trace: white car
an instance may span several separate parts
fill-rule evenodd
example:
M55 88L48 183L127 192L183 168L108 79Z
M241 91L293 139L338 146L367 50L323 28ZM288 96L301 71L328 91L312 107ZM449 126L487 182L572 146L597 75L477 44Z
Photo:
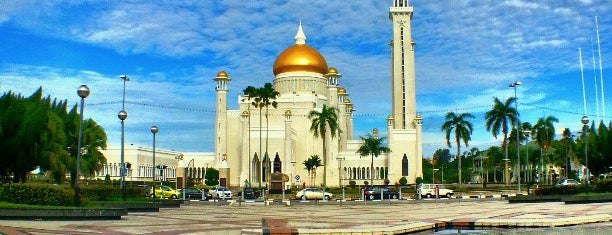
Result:
M221 187L214 187L209 190L208 194L210 198L226 199L230 199L233 197L233 193L228 189L225 187L219 186Z
M572 185L580 185L581 183L573 179L564 179L558 184L561 185L565 185L563 186Z
M449 189L446 189L444 185L438 184L419 184L417 188L417 192L421 194L421 198L435 198L436 196L436 189L437 187L439 197L444 197L451 198L454 194L453 190Z

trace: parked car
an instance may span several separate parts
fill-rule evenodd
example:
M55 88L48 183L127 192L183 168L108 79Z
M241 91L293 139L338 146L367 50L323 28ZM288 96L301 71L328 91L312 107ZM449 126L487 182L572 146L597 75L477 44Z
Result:
M259 196L259 192L252 188L248 187L243 189L243 191L239 192L238 193L238 197L242 198L242 194L244 193L244 199L257 199Z
M447 189L444 185L440 184L419 184L417 187L417 193L420 193L422 198L434 198L436 195L436 186L438 189L438 193L439 197L444 197L451 198L454 194L453 190L449 189Z
M180 195L179 192L168 186L156 186L155 191L155 197L160 198L165 198L178 199ZM152 188L149 192L149 196L152 197L153 197L153 190Z
M560 181L559 184L560 185L568 186L569 185L580 185L581 183L573 179L564 179Z
M333 194L328 192L324 192L323 190L315 188L308 188L300 190L296 193L295 198L298 199L304 200L315 199L323 199L328 200L332 198Z
M214 187L209 190L208 195L211 197L209 198L227 199L231 199L233 196L232 192L228 189L225 187L219 186L221 187Z
M399 192L395 191L391 191L388 187L367 186L364 191L364 193L366 200L370 200L381 199L381 191L382 193L383 199L398 199L399 197Z
M188 199L201 200L205 198L202 191L196 188L186 188L184 189L180 189L179 192L180 196L178 197L182 198L183 196L183 192L185 192L185 199Z

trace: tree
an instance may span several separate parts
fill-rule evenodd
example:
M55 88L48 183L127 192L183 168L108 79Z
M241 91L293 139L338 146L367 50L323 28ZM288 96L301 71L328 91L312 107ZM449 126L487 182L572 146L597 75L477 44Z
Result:
M512 97L509 98L503 103L495 96L493 108L489 111L485 113L485 119L487 131L490 131L496 139L500 132L504 135L502 146L504 150L504 159L508 160L508 143L509 123L513 126L518 122L518 114L516 109L512 107L512 103L516 102L516 98ZM506 161L504 170L505 174L505 178L504 180L506 185L509 185L509 175L508 171L509 163L510 162Z
M212 168L208 168L206 169L205 178L205 184L208 186L215 186L219 184L219 171L216 169Z
M553 123L558 122L557 118L553 116L549 116L545 118L539 118L535 125L532 127L536 130L535 137L535 141L540 147L542 151L540 152L546 153L551 144L552 139L553 141L555 130ZM539 167L543 170L543 160L546 155L542 154L540 161L541 161L542 166ZM546 173L546 178L548 181L548 170Z
M265 115L266 121L266 139L265 154L261 154L264 156L268 155L268 138L269 124L268 120L269 110L269 106L276 108L278 103L274 100L281 94L277 91L276 91L271 83L266 83L262 88L255 88L249 85L244 91L245 95L249 96L249 100L253 97L252 105L259 109L260 133L260 153L262 152L261 145L262 134L261 130L262 124L262 111L265 106L266 109ZM270 173L270 160L268 156L265 161L266 167L266 181L269 181ZM260 177L260 185L262 181Z
M321 160L318 155L311 155L310 158L309 158L303 162L303 164L308 172L309 175L311 179L311 185L315 186L314 185L314 182L316 178L316 168L320 167L321 165Z
M311 121L311 125L310 130L315 137L321 137L323 145L323 185L327 186L326 182L327 152L327 133L329 133L332 139L335 137L338 132L340 132L339 127L337 113L336 114L337 109L333 107L329 107L325 104L323 104L321 111L313 110L309 113L309 118Z
M460 186L462 182L461 172L461 158L460 154L461 144L461 140L468 147L468 141L471 140L471 136L473 128L471 123L465 119L471 118L475 118L469 113L463 113L458 115L453 112L448 112L445 117L445 122L441 125L441 130L445 132L446 139L448 148L451 146L450 141L450 135L454 130L454 139L457 146L458 170L458 185Z
M371 182L374 186L374 170L373 163L374 157L378 157L381 153L389 153L391 150L387 147L383 145L385 137L377 137L369 134L365 137L360 137L363 143L356 152L363 156L371 156L371 166L370 170Z
M450 150L448 149L439 149L435 151L433 155L433 160L435 163L435 165L440 166L445 165L450 162L452 155L451 157Z

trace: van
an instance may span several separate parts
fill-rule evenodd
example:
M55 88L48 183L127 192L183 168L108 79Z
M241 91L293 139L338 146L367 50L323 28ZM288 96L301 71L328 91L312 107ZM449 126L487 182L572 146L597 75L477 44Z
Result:
M454 194L453 190L449 189L447 189L444 185L440 184L419 184L417 187L417 193L420 193L422 199L423 198L434 198L436 195L436 186L438 189L438 193L439 197L444 197L451 198Z

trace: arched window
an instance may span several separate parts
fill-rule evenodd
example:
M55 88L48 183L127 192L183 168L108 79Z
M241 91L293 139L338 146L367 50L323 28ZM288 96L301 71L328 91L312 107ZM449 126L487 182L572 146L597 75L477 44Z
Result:
M366 168L364 167L363 166L361 170L362 174L362 178L360 179L366 179L365 175L366 177Z
M386 179L387 177L385 175L385 168L383 168L381 167L378 172L378 174L381 180L382 179Z
M261 176L261 168L260 161L256 152L253 157L252 164L253 175L253 179L251 179L258 183Z
M408 176L408 161L407 156L408 155L404 154L402 160L402 176Z
M357 174L356 169L354 166L352 169L352 179L357 179Z
M273 166L273 174L274 172L278 172L282 173L282 163L279 156L278 152L277 152L274 159Z

